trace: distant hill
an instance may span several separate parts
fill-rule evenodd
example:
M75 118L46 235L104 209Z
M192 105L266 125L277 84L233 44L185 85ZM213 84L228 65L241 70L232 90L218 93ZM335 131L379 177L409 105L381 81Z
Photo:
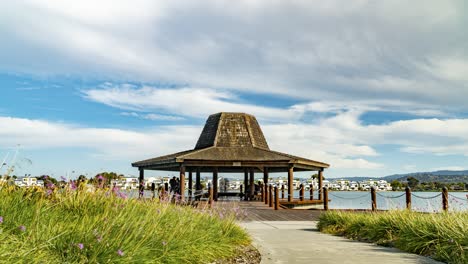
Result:
M413 177L417 179L421 182L442 182L451 183L464 182L468 182L468 170L460 171L456 171L440 170L442 171L426 172L418 172L403 174L397 174L383 177L384 180L390 181L397 180L402 181L406 181L408 177Z
M412 173L400 174L391 175L383 177L346 177L342 179L353 181L361 181L371 179L382 179L390 182L394 180L402 181L406 181L408 177L413 177L417 179L421 182L437 182L454 183L463 182L468 183L468 170L459 171L439 170L441 171L425 172L416 172ZM332 180L337 180L342 178L333 178Z

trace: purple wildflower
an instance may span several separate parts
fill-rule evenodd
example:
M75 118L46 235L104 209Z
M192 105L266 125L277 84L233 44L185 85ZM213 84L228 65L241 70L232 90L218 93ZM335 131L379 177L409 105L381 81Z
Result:
M72 190L76 190L77 189L77 185L76 185L75 181L71 181L70 184Z
M52 194L52 190L48 189L46 192L47 196L51 195Z
M26 232L26 227L23 225L22 225L18 227L19 230L24 232L25 230Z
M84 246L82 243L78 243L77 246L80 250L83 250Z
M3 218L4 217L0 216L0 224L3 223Z
M118 255L120 256L124 256L124 253L120 248L117 252Z
M96 178L99 180L103 180L105 178L101 175L98 175Z
M61 176L61 180L66 182L67 179L63 176Z

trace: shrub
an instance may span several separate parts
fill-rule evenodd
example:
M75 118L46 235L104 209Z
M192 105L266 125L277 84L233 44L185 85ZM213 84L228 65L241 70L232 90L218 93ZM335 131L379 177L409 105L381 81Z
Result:
M341 235L357 240L374 242L378 244L394 246L408 252L429 256L435 259L450 263L468 263L468 212L447 213L435 214L420 213L407 211L393 211L373 213L330 211L320 215L318 227L322 232Z
M100 263L108 262L117 263L204 263L232 256L238 246L249 244L250 239L243 229L236 225L233 213L225 212L221 215L213 210L199 210L169 203L147 200L126 199L119 197L118 193L107 190L99 190L92 192L65 190L46 191L39 189L19 189L11 187L0 188L0 260L9 263L23 262L28 263L81 263L85 262Z

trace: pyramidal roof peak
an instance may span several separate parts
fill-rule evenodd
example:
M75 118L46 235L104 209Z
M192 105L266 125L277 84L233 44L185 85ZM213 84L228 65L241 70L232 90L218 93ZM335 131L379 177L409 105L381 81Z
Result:
M254 147L269 150L267 142L259 125L255 117L252 115L244 113L221 112L209 116L195 147L195 149L202 149L210 147Z

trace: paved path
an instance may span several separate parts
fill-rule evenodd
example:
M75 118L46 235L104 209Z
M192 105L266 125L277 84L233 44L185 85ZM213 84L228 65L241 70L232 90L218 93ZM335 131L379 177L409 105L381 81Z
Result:
M345 264L349 263L406 264L429 264L440 263L428 258L423 257L412 254L405 253L397 249L378 246L368 243L358 242L339 237L321 233L317 230L315 221L251 221L240 223L252 236L254 240L254 245L258 248L262 255L262 263L334 263Z

